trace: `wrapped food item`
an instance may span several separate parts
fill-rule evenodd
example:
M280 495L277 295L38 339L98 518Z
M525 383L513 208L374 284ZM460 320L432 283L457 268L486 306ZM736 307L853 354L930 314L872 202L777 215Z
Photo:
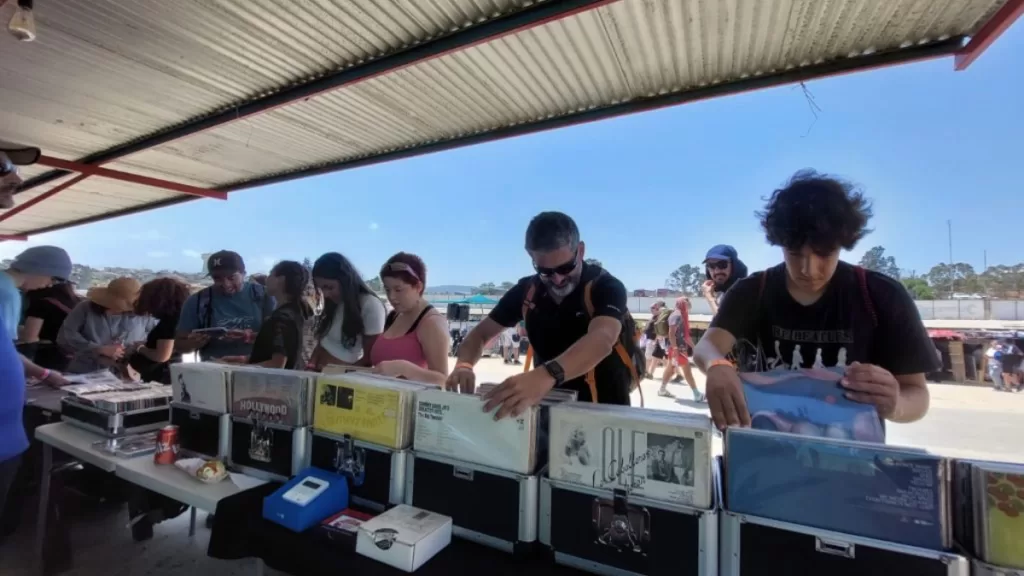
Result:
M206 483L216 483L221 481L228 476L226 468L222 462L217 460L206 460L198 458L188 458L177 460L174 465L199 481Z

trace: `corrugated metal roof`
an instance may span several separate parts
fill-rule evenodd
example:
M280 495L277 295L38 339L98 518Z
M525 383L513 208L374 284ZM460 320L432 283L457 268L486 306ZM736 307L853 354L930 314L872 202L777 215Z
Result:
M831 62L929 45L974 34L1007 0L621 0L350 84L320 95L149 149L110 163L106 167L203 186L231 186L319 166L330 166L574 115L588 111L772 75ZM6 139L41 145L48 154L69 159L82 157L382 56L537 4L520 0L312 0L284 3L268 0L226 0L182 3L146 0L125 5L97 0L48 0L38 4L40 39L30 45L0 37L0 122ZM22 233L177 196L106 180L90 179L0 224L0 234ZM18 195L19 204L50 187L52 183Z

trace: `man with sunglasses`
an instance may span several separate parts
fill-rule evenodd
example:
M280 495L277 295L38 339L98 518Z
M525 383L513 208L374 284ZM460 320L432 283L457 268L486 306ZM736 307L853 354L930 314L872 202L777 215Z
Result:
M713 314L717 314L722 297L733 284L747 276L748 270L744 263L738 259L738 253L734 247L727 245L716 245L708 251L704 260L706 279L702 287L703 294L710 306Z
M507 378L486 396L485 411L500 405L495 418L517 415L538 402L555 386L575 390L580 401L628 405L632 375L628 364L616 350L621 346L633 345L625 357L636 352L632 322L627 312L625 288L620 281L599 267L584 263L585 249L575 222L566 214L545 211L532 219L527 229L525 246L537 274L523 278L503 296L488 317L472 330L460 348L456 367L447 381L447 388L470 392L475 388L474 365L479 361L485 344L505 329L525 319L525 329L534 351L535 369ZM620 337L625 329L629 338Z
M264 286L252 281L247 281L245 265L241 255L224 249L209 256L206 269L214 284L191 295L183 306L177 329L176 349L185 352L199 351L203 359L207 360L230 356L249 356L255 336L263 322L273 311L276 305L274 299L266 294Z

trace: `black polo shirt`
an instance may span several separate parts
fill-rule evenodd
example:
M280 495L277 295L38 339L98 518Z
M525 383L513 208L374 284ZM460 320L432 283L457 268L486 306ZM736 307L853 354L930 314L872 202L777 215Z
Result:
M627 299L624 285L616 278L596 266L584 264L580 282L576 289L559 304L552 299L536 275L523 278L504 295L488 316L503 327L512 327L523 318L523 304L531 286L536 286L532 301L534 305L528 312L525 319L526 332L534 352L534 362L536 366L559 356L587 333L590 320L584 301L585 285L592 280L591 299L595 316L609 316L622 321L627 311ZM613 350L595 369L597 403L629 405L630 371ZM562 387L577 390L579 401L595 401L583 376L563 383Z

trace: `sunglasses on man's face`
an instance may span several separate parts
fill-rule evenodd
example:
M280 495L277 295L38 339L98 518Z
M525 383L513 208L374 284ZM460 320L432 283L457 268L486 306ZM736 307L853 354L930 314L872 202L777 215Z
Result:
M577 268L578 249L577 253L567 262L554 267L546 267L540 266L534 263L534 267L536 271L540 276L549 277L554 275L565 276L569 275Z
M4 177L13 174L18 174L18 167L4 154L0 154L0 177Z
M706 263L707 269L718 270L726 270L729 266L729 261L715 261Z

